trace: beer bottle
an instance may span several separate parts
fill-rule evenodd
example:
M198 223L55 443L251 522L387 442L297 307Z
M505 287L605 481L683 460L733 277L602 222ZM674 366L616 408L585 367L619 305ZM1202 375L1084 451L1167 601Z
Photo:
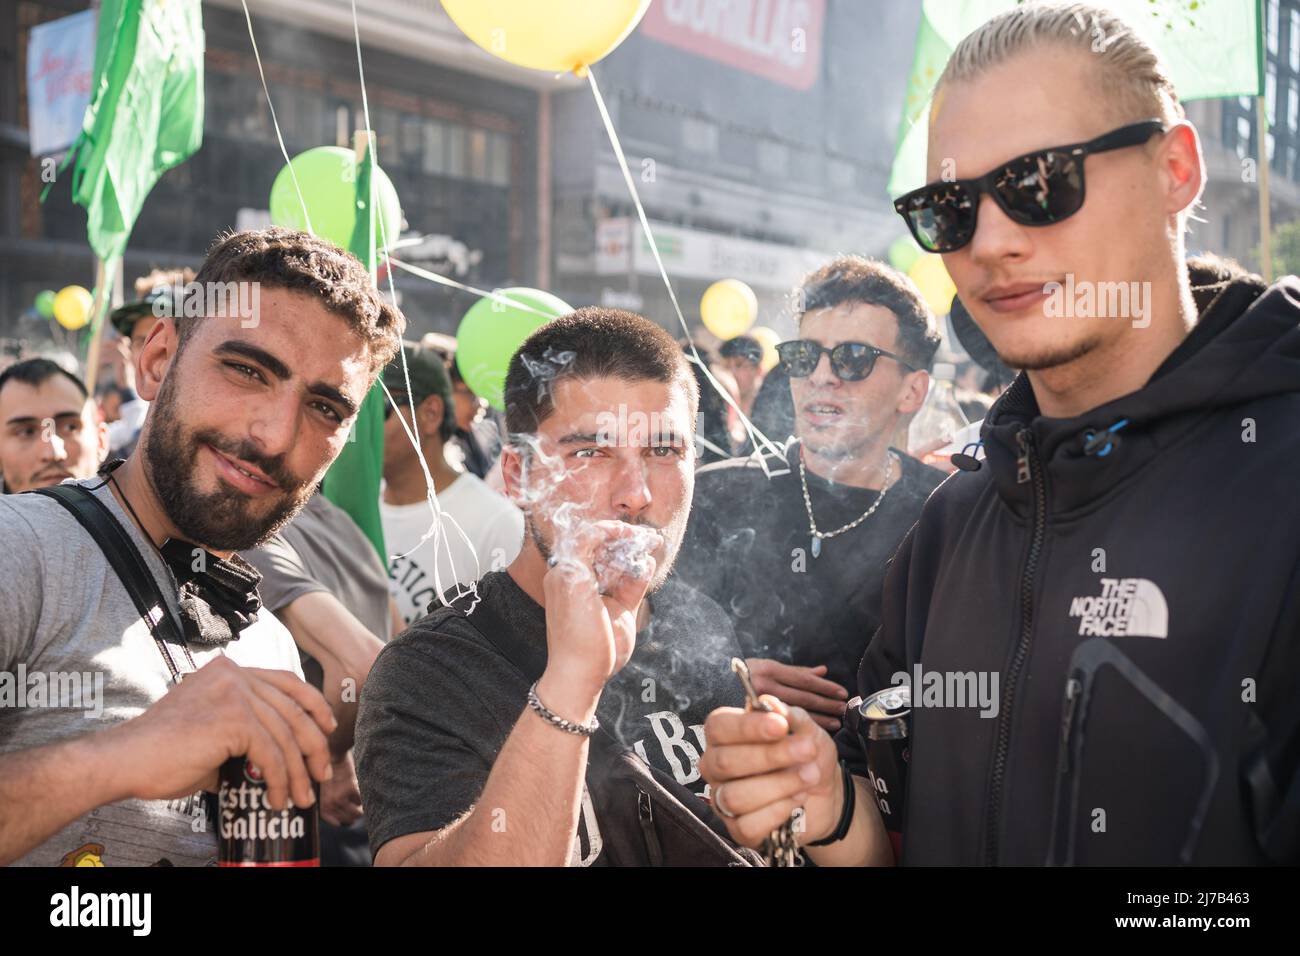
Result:
M219 773L218 812L218 866L265 867L319 866L320 852L319 829L319 785L314 783L317 800L308 808L295 807L291 798L287 807L279 811L273 810L267 800L268 790L260 771L243 756L224 762Z

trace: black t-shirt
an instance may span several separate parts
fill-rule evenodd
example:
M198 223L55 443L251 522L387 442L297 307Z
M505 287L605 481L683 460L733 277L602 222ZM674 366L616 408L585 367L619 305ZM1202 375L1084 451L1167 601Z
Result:
M417 621L382 650L363 688L357 726L355 756L372 849L409 833L440 830L463 815L479 799L495 759L525 708L528 687L546 664L545 611L504 571L487 574L476 586L482 604L466 617L473 598L465 597ZM743 692L728 663L739 653L728 618L710 599L672 579L650 597L650 619L627 666L607 684L596 712L603 731L695 793L707 797L707 786L698 771L705 717L717 706L742 706ZM590 760L572 863L601 865L600 793ZM499 650L497 644L522 652L522 670Z
M687 534L673 575L712 598L728 613L745 654L806 666L828 665L827 678L853 691L859 661L880 622L881 589L887 565L904 536L918 518L926 497L945 477L943 473L899 452L902 468L876 512L855 529L821 542L820 555L814 558L811 533L798 470L799 443L789 443L785 474L767 477L755 458L735 459L703 467L698 472ZM824 532L837 529L861 516L878 497L878 491L829 482L809 472L806 479L818 529ZM769 469L782 470L781 461L769 462Z

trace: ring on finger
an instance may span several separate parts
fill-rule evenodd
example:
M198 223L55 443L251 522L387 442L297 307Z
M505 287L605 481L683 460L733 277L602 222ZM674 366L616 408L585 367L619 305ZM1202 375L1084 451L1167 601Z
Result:
M713 806L720 815L728 819L735 819L738 815L727 809L722 799L722 793L724 784L720 784L713 792Z

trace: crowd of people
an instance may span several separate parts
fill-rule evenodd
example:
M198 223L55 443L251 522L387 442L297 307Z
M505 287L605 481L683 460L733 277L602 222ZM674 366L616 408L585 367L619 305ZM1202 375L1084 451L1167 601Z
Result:
M878 260L840 255L808 275L792 297L797 332L765 374L762 343L742 335L708 355L633 312L587 306L540 326L511 358L500 416L465 386L448 336L403 341L405 322L354 257L315 237L275 227L221 237L194 276L146 276L139 300L114 313L120 374L93 396L76 374L44 358L0 370L0 673L104 674L99 723L68 706L0 707L0 807L0 863L206 864L216 857L210 795L221 763L244 755L262 771L272 807L320 802L323 863L343 865L740 865L760 863L771 834L791 822L806 864L1250 864L1300 861L1300 504L1291 487L1300 458L1300 285L1290 276L1271 286L1225 259L1187 256L1185 230L1205 182L1200 146L1155 52L1111 14L1095 11L1110 43L1100 56L1060 8L1026 6L996 17L960 43L939 81L930 120L930 184L896 203L921 247L942 254L959 294L955 326L980 340L955 382L967 418L984 422L970 450L933 468L908 451L908 425L925 405L940 339L936 317L909 278ZM319 488L368 392L381 379L387 394L379 504L387 556ZM882 796L853 713L863 698L901 684L911 687L902 832L886 832ZM259 322L176 317L154 303L175 280L261 283ZM1073 283L1144 283L1151 314L1043 316L1044 288L1068 275ZM123 552L148 573L147 596L119 581ZM743 659L768 709L750 707L731 661ZM86 514L117 527L118 551L102 546ZM963 176L940 175L947 156Z

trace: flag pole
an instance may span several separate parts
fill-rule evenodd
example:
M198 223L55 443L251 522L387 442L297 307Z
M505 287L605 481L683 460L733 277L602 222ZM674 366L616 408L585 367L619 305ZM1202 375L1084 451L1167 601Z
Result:
M95 294L91 312L91 334L87 351L85 382L87 391L93 398L98 371L103 322L103 313L108 297L109 280L105 260L96 256L96 275Z
M1257 36L1257 59L1259 74L1258 94L1256 98L1257 120L1257 147L1259 154L1259 173L1257 178L1259 190L1259 211L1261 236L1260 247L1261 271L1266 282L1271 284L1273 280L1273 267L1271 247L1270 198L1270 176L1267 140L1269 126L1266 101L1266 49L1264 33L1267 28L1264 0L1258 0L1256 12L1258 25Z
M1266 282L1271 284L1273 280L1273 267L1271 245L1269 166L1267 151L1267 133L1268 127L1265 97L1261 95L1257 99L1257 119L1261 155L1258 175L1259 211L1261 237L1260 248L1261 272Z

